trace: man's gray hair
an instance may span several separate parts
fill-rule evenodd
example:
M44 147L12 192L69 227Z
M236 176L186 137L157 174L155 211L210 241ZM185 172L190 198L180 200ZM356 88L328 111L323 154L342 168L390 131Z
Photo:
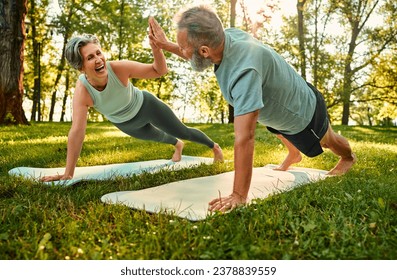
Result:
M80 48L85 46L90 43L96 44L96 45L100 46L99 40L98 39L95 35L89 34L82 34L84 35L76 36L69 40L66 46L65 52L65 56L68 62L74 69L81 70L83 66L83 58L80 51Z
M178 30L187 29L187 37L188 43L197 48L203 45L206 45L211 48L216 48L220 46L224 39L224 29L222 24L219 18L215 12L209 7L204 5L193 7L186 10L177 15L176 20Z

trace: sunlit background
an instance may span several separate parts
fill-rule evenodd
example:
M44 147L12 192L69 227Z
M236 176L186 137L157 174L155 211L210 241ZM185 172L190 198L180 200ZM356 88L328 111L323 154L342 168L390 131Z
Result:
M289 63L294 62L294 66L297 70L296 40L288 47L283 49L282 43L287 45L277 36L284 36L287 28L291 28L291 18L296 17L297 13L296 0L261 0L238 0L236 6L237 21L236 26L243 26L243 22L248 18L250 23L249 32L266 44L279 44L277 51L282 51L281 55L285 57ZM214 110L202 100L192 100L198 96L194 92L199 89L190 86L189 82L197 78L197 74L192 71L188 63L175 63L173 59L168 59L169 68L177 77L174 81L174 88L169 90L168 95L172 97L165 100L173 109L179 118L186 122L219 122L219 117L205 117ZM338 17L330 17L330 21L323 30L324 34L332 34L332 36L346 36L343 48L347 48L349 34L342 28ZM57 0L49 1L48 20L63 13ZM382 27L384 19L380 13L373 13L367 23L367 27ZM61 112L60 101L64 95L64 88L60 87L57 93L57 101L53 121L59 121ZM140 42L129 42L135 45L134 52L149 52L147 37ZM356 46L357 57L365 56L370 48L364 40ZM383 112L378 113L390 116L394 119L397 115L396 109L385 102ZM63 39L61 35L53 34L50 42L56 46L59 53L62 48ZM28 120L31 115L33 100L25 97L23 106ZM68 97L65 106L66 114L63 120L71 122L71 98ZM51 63L55 65L54 54L50 55L44 52L41 59L43 65ZM335 50L342 46L334 43L323 46L330 54L341 53ZM203 86L201 90L207 87L207 81L214 78L214 74L210 70L199 84ZM329 92L324 92L326 97L334 95L334 85L328 83L322 86ZM360 75L354 79L357 84L364 84L368 80L368 75ZM340 118L341 110L333 107L331 114L336 119ZM192 5L204 4L211 5L212 1L192 1ZM332 83L338 83L337 79L342 79L341 73L335 72ZM51 100L47 97L43 101L45 110L49 109ZM175 32L174 26L168 26L168 36ZM368 110L360 103L353 104L363 111ZM307 71L307 80L312 81L311 71ZM354 119L349 119L349 124L358 124ZM151 16L149 8L143 17ZM175 11L186 7L175 7ZM213 90L208 84L208 92ZM313 26L307 26L308 29L313 29ZM44 113L43 121L47 121ZM99 114L98 121L103 118ZM227 28L229 22L224 23ZM269 34L273 35L267 40ZM329 103L335 101L329 99ZM116 47L116 43L111 47ZM364 124L369 123L364 120Z

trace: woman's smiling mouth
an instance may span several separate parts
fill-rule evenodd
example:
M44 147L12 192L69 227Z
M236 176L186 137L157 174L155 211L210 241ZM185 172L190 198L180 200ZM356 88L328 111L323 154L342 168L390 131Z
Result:
M99 72L104 69L104 64L96 68L95 69L96 72Z

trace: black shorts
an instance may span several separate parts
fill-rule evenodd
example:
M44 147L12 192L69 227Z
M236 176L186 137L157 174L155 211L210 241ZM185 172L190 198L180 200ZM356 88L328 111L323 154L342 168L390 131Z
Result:
M309 83L307 83L314 93L315 93L317 102L316 107L313 118L307 127L302 131L296 134L292 135L288 135L284 134L273 128L267 127L269 131L275 134L280 134L290 142L300 151L304 154L309 157L314 157L322 153L323 150L320 144L320 141L323 137L328 129L329 123L325 101L322 95L314 86Z

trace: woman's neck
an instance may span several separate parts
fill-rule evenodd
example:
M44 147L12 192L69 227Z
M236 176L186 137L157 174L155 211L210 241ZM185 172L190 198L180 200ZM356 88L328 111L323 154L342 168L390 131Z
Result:
M107 85L108 77L104 78L102 82L102 80L96 80L92 79L86 75L85 76L86 80L90 83L89 84L97 90L99 91L103 91L106 87Z

